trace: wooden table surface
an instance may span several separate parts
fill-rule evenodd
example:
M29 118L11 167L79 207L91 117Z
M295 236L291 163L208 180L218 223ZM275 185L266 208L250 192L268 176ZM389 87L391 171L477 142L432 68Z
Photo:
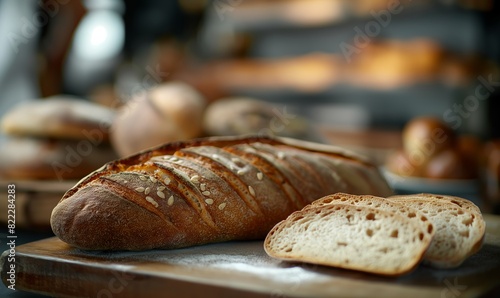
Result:
M357 272L307 264L284 262L270 258L264 252L261 241L221 243L174 250L153 250L141 252L87 252L72 248L56 238L50 238L16 247L16 289L59 297L246 297L411 297L478 297L500 284L500 217L486 214L487 230L484 247L458 268L451 270L438 270L421 265L413 273L397 278L381 277ZM9 264L6 253L2 257L2 281L6 283Z

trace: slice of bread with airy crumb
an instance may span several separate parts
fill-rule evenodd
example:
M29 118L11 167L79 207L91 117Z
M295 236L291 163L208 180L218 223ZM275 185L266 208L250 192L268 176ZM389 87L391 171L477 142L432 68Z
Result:
M364 206L358 206L343 204L329 204L324 206L308 208L295 212L286 219L277 224L269 233L264 242L264 249L269 256L280 259L306 262L385 275L400 275L410 272L418 265L429 245L430 239L425 237L426 231L414 220L395 212Z
M485 223L479 210L473 203L464 199L454 197L438 196L425 194L423 195L413 195L389 197L388 200L393 200L411 208L416 209L427 216L434 226L435 230L434 237L427 252L424 257L424 262L436 268L453 268L458 266L471 255L477 252L481 247L483 242L485 231Z
M453 196L438 194L422 193L417 194L401 195L396 196L392 196L391 199L399 198L404 199L409 199L414 198L421 199L425 198L431 200L441 200L449 202L454 204L469 211L474 213L480 217L482 217L482 212L481 214L480 208L471 201L464 198Z
M385 198L369 195L355 195L344 193L335 193L314 201L303 209L319 207L332 204L345 204L359 206L365 206L378 209L382 209L387 211L394 212L406 217L420 225L421 229L425 230L426 232L424 236L426 240L431 241L435 232L433 225L424 214L413 208L404 205L394 200L389 200Z

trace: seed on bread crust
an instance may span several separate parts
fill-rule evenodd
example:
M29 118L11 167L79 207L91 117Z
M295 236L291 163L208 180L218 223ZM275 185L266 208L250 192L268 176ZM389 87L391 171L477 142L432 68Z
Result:
M145 197L146 201L150 202L153 206L158 207L159 205L152 197L148 196Z

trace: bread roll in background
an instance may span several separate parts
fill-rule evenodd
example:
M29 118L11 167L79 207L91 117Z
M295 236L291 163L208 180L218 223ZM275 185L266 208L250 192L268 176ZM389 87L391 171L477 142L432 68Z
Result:
M400 176L413 177L419 177L435 179L475 179L479 177L479 166L480 160L479 156L483 146L481 140L477 137L469 135L456 135L454 130L438 118L428 117L417 117L408 122L404 128L402 134L402 138L403 148L397 150L388 156L385 163L388 170Z
M292 137L300 137L306 134L308 129L307 122L303 119L295 115L289 117L283 118L283 108L273 104L258 99L242 97L230 97L218 100L208 106L205 112L203 123L203 128L208 135L219 136L230 135L253 134L271 134ZM289 112L285 111L288 117Z
M202 132L202 120L206 102L205 98L197 91L187 84L179 82L170 82L159 85L145 93L139 95L120 108L119 112L113 123L111 139L114 148L120 156L126 156L159 144L175 141L188 139L200 136Z
M443 150L452 148L456 142L456 137L453 130L439 119L432 117L418 117L407 123L402 133L403 143L404 150L410 158L418 156L426 161L435 156Z
M19 105L8 111L2 121L2 130L5 135L0 139L0 177L10 179L37 180L55 180L78 179L82 178L103 164L118 157L109 142L110 127L115 115L114 109L71 96L59 95L27 102Z
M114 119L115 113L114 109L71 96L60 95L35 101L26 102L15 107L6 113L2 120L1 126L4 133L8 135L62 139L83 140L87 139L91 135L99 135L99 139L106 142L109 138L109 128Z
M90 140L60 140L39 138L21 137L10 137L2 140L0 144L0 176L4 178L15 179L24 179L33 180L42 179L51 180L80 179L96 169L106 162L116 159L117 155L109 144L102 144L98 145Z

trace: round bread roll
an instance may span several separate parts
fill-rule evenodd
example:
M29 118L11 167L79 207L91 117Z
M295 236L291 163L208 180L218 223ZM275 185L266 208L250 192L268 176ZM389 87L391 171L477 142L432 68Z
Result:
M454 147L456 140L454 131L444 123L438 119L431 117L419 117L410 121L405 127L402 134L403 140L403 146L406 153L411 160L419 160L419 164L424 164L444 150L449 149Z
M221 99L213 103L208 106L204 116L203 125L205 132L209 135L221 136L228 135L257 134L268 134L293 137L298 137L307 133L307 122L295 115L290 117L287 111L267 102L253 98L239 97Z
M118 158L112 147L108 144L100 144L94 143L90 140L62 140L31 138L24 137L20 138L16 137L10 137L8 138L2 138L0 144L0 176L11 179L50 179L54 180L73 179L80 179L101 166L105 163Z
M109 129L115 115L115 111L113 109L83 100L68 96L55 96L46 99L28 102L19 105L8 112L4 117L1 124L3 132L8 135L42 137L62 139L84 140L90 138L97 138L103 141L109 139Z
M121 108L112 126L111 143L121 157L129 155L148 148L168 142L188 139L200 136L202 131L202 117L207 102L195 89L186 84L179 82L170 82L158 86L147 92L136 97Z
M394 152L387 158L386 165L387 169L393 173L397 174L397 175L409 177L414 176L422 176L422 171L423 165L414 163L412 163L406 154L403 150L399 150Z
M456 136L453 130L439 119L431 117L419 117L410 121L405 127L402 134L403 140L403 150L397 152L388 158L386 162L387 169L396 174L404 176L411 176L435 179L470 179L477 178L479 173L478 167L479 161L478 157L481 150L482 145L480 140L473 136Z
M424 171L424 176L428 178L439 179L468 179L473 178L477 175L475 172L470 170L463 161L463 156L456 150L451 149L447 149L434 156L427 164Z

